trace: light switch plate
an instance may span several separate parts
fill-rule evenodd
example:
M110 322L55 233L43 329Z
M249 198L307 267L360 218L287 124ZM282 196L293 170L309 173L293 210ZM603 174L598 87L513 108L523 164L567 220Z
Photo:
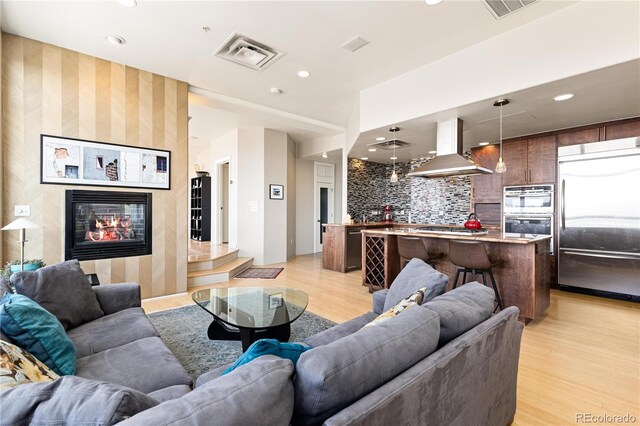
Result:
M14 215L17 217L29 217L31 212L30 207L30 205L15 205L14 208Z

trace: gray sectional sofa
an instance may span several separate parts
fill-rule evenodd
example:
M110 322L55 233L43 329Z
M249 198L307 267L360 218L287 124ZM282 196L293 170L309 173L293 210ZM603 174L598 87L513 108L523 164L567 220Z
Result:
M424 276L412 284L373 293L373 311L313 336L305 342L314 348L304 352L294 367L291 361L269 355L263 356L221 377L222 367L199 376L192 391L188 376L162 342L140 308L139 289L134 283L95 287L100 304L108 315L69 331L69 335L78 347L78 377L67 376L53 382L22 385L0 393L0 424L13 424L14 419L49 421L53 420L91 424L91 413L98 413L102 424L143 425L395 425L506 425L514 419L516 405L516 384L522 324L517 322L518 310L513 306L493 315L494 291L478 283L469 283L409 309L395 317L374 326L364 326L413 285L425 280L439 284L447 277L418 265ZM61 407L69 406L69 400L75 401L75 411L67 415ZM414 265L404 271L404 278L415 276Z

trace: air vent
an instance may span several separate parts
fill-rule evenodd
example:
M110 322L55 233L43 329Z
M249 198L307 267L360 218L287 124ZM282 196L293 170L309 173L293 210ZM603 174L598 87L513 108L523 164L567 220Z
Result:
M259 71L263 71L287 53L285 53L242 35L234 32L213 55L246 67Z
M368 144L368 146L383 149L389 150L393 150L394 148L398 149L403 148L411 144L408 144L410 143L399 140L387 140L389 141L375 142L377 143Z
M538 0L484 0L485 4L496 19L502 18L533 3Z
M356 36L348 41L341 45L341 47L353 53L354 53L361 48L369 44L369 42L359 36Z

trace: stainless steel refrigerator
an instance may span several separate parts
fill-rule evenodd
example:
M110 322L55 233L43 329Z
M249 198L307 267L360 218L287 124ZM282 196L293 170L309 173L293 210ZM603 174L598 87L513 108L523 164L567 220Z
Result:
M598 142L558 148L558 187L559 191L558 232L559 241L558 260L558 284L625 295L640 296L640 138L630 138L612 141Z

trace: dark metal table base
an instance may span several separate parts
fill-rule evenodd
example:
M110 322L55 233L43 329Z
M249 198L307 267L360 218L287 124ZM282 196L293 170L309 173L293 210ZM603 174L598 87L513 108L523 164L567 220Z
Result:
M207 333L210 340L241 340L242 344L242 351L245 352L251 344L260 339L269 338L277 339L282 342L288 342L291 333L289 324L262 329L246 328L232 328L224 323L214 318L208 329Z

